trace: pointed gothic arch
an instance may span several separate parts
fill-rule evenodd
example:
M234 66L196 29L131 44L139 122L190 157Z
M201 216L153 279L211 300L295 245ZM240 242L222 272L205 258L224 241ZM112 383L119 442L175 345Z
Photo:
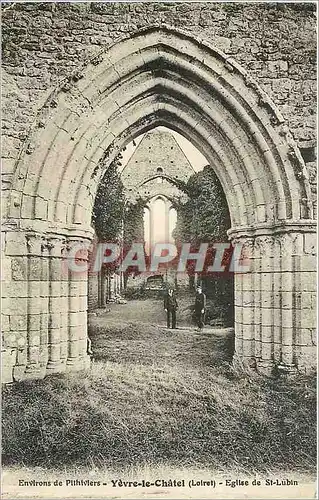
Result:
M308 269L302 267L301 257L306 254L312 262L314 225L309 183L304 163L283 118L267 95L234 59L182 31L165 26L153 26L117 41L99 54L82 69L77 71L52 92L41 109L17 161L8 211L12 230L7 238L6 253L9 258L19 256L24 258L29 272L32 258L39 262L32 281L39 282L38 288L31 282L29 298L21 297L30 318L26 332L26 352L23 362L14 365L14 377L38 376L70 367L77 369L86 363L86 309L85 276L82 280L63 276L55 267L72 241L88 240L92 237L91 214L98 183L108 165L126 144L139 135L159 125L165 126L182 134L204 154L221 182L228 202L232 225L229 234L233 241L244 241L251 252L252 271L246 275L236 278L236 357L262 369L276 365L305 367L310 351L309 331L314 327L314 319L303 323L302 308L297 302L304 292ZM42 282L49 283L39 309L36 304ZM57 315L55 307L58 300L65 302L64 309ZM49 326L45 326L44 316L49 317ZM313 282L310 291L316 290Z

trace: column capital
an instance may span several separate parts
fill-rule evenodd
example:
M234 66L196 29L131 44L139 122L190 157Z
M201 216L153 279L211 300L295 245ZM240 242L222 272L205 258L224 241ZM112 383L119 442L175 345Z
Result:
M264 223L248 227L239 226L230 228L227 232L228 236L231 240L241 240L249 238L255 238L258 236L272 236L287 233L315 233L317 230L317 226L316 221L308 219L300 220L288 220L280 222L281 221L270 223Z
M26 236L26 241L27 253L31 255L40 256L41 256L42 252L42 240L41 235L40 235L36 233L27 233Z

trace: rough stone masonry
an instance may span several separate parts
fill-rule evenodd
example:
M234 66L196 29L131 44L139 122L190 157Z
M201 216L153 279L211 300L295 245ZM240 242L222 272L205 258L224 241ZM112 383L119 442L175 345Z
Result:
M226 194L232 221L229 239L243 242L250 253L252 268L250 273L235 279L235 361L269 374L275 368L289 372L310 370L315 366L316 340L315 296L316 284L315 184L316 31L316 3L310 3L82 3L15 3L2 3L3 63L3 233L2 246L3 378L5 382L42 377L47 374L81 369L89 364L86 352L87 328L87 277L63 272L62 262L74 242L88 242L94 236L90 222L95 193L104 168L130 140L161 124L184 135L203 153L218 176Z

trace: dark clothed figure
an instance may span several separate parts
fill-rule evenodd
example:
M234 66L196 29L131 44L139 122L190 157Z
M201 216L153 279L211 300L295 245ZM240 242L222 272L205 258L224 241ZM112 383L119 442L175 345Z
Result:
M167 293L164 299L164 308L167 314L167 328L176 328L176 310L178 306L174 290L170 289Z
M204 325L205 316L206 302L206 295L201 291L203 290L199 287L198 287L196 292L195 299L195 316L197 324L200 329L202 329Z

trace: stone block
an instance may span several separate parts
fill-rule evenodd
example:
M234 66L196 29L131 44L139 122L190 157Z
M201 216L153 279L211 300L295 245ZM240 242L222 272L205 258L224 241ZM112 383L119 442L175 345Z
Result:
M70 325L69 328L69 340L72 342L74 342L78 340L78 336L79 334L77 324L76 326Z
M87 307L87 297L85 296L80 296L78 297L71 297L70 300L70 310L71 312L86 311Z
M51 307L51 311L60 311L61 313L61 305L62 301L61 297L51 297L50 300Z
M242 310L242 323L245 325L252 325L254 321L254 308L252 307L243 307Z
M250 339L245 339L245 337L242 341L242 355L245 357L254 357L255 353L254 345L254 341Z
M32 298L40 298L41 290L41 281L29 281L28 283L29 293L29 297Z
M273 308L264 308L264 306L261 310L261 316L262 328L264 328L264 326L268 327L273 325L274 323L274 312ZM263 340L265 340L264 337ZM270 341L270 339L267 340Z
M300 297L300 293L298 292L290 292L282 291L281 294L281 307L285 309L292 309Z
M60 349L60 356L61 360L65 360L66 361L68 354L68 347L67 342L61 342Z
M49 280L49 258L47 257L42 257L42 268L41 279L42 281L46 281Z
M35 201L35 217L36 219L47 220L48 214L48 201L42 198L38 197L37 197Z
M62 259L60 258L55 258L51 257L50 268L50 280L55 281L59 281L61 280L62 270Z
M69 294L69 282L67 281L61 281L60 293L62 297L66 299L67 301Z
M12 315L18 311L22 314L26 314L27 312L27 299L25 298L11 297L9 298L4 298L2 301L2 311L3 313L11 316Z
M316 317L317 313L317 309L309 310L311 309L306 309L301 311L301 326L304 328L316 328L316 323L317 319Z
M266 341L262 340L261 347L261 354L262 358L261 359L265 361L268 361L273 359L273 346L271 342ZM269 337L269 334L266 335Z
M49 286L50 288L50 297L61 297L61 282L59 281L51 281Z
M26 281L12 281L8 283L3 283L2 288L2 296L4 297L11 298L9 297L15 298L20 297L24 298L28 297L28 282Z
M40 329L40 315L38 314L32 314L28 315L28 330L31 331L39 331Z
M81 326L86 325L87 319L86 312L70 312L69 317L70 326Z
M279 327L274 327L274 337L275 341L273 344L273 358L275 363L279 363L281 360L282 349L281 348L281 343L278 342L280 329Z
M282 323L283 327L287 327L292 329L295 320L294 319L294 310L292 309L282 309L281 313L282 315ZM291 333L292 335L292 331L291 329Z
M38 348L40 345L40 336L38 332L30 332L29 337L29 346L33 347L33 348L37 347ZM34 358L32 359L38 358L39 353L39 349L35 349L34 348L32 352L33 356L31 355L30 357Z
M22 280L26 280L28 279L27 272L27 257L15 257L11 259L11 265L12 279L17 281Z
M27 314L12 314L10 317L10 330L15 332L16 331L26 331L27 329L28 322L27 321Z
M11 259L8 257L2 256L1 261L1 281L6 282L11 280L12 279L11 266Z
M8 331L6 332L4 332L3 337L2 348L7 349L12 348L16 348L17 346L17 340L16 335Z
M37 256L38 257L29 257L28 259L29 273L29 279L33 281L35 280L39 282L42 278L42 258Z
M75 296L82 295L82 296L87 294L87 282L85 281L72 281L70 284L70 296Z
M317 354L317 350L316 346L303 346L300 350L298 354L297 363L298 370L302 371L306 373L314 372L316 368Z
M317 344L317 333L316 328L302 328L298 330L296 337L296 344L299 346L316 346Z
M301 281L301 290L304 291L316 292L317 286L317 281L316 272L314 271L312 272L304 272L300 273Z
M8 174L13 173L15 168L16 160L12 158L3 158L1 162L1 169L2 173L4 173Z
M1 369L1 373L2 383L4 384L13 382L13 368L16 362L16 356L17 358L16 350L7 349L7 350L1 352L1 365L2 363Z
M11 316L2 314L1 317L1 328L3 332L8 332L10 329L10 317Z
M47 345L43 345L43 343L40 347L39 354L39 361L42 366L46 366L48 361L48 349Z
M301 271L315 271L316 269L316 256L311 254L306 254L300 257L300 265Z
M273 334L273 326L271 323L271 319L269 322L270 324L268 325L266 325L262 324L261 327L260 339L263 345L265 343L270 343L272 342Z
M28 313L31 314L39 315L41 311L41 300L38 298L29 298L28 301Z
M305 309L310 309L315 310L316 308L316 294L312 292L309 292L305 291L301 293L300 305L300 309L304 310Z
M278 305L279 297L280 297L278 291L277 293L268 291L263 291L261 295L261 307L264 308L270 308L274 305L275 308L277 303Z
M255 357L256 359L261 358L262 352L262 344L261 340L255 340L254 344L255 346Z
M50 313L49 314L49 327L50 331L54 329L56 329L60 328L61 315L60 312L52 312ZM53 311L56 311L54 308Z
M303 249L305 254L316 255L317 251L318 242L316 233L305 233L303 236L304 245Z
M25 233L12 231L13 232L7 232L6 235L5 254L8 256L17 256L26 255L27 251L27 249Z
M27 349L22 347L19 347L17 353L17 361L16 366L24 367L24 369L25 369L27 362ZM23 378L19 379L22 380Z
M274 274L270 272L266 273L262 272L264 273L261 273L261 290L264 291L272 291L273 289Z
M24 218L28 219L33 217L34 208L35 204L35 197L27 195L23 195L22 199L21 212L21 217Z

